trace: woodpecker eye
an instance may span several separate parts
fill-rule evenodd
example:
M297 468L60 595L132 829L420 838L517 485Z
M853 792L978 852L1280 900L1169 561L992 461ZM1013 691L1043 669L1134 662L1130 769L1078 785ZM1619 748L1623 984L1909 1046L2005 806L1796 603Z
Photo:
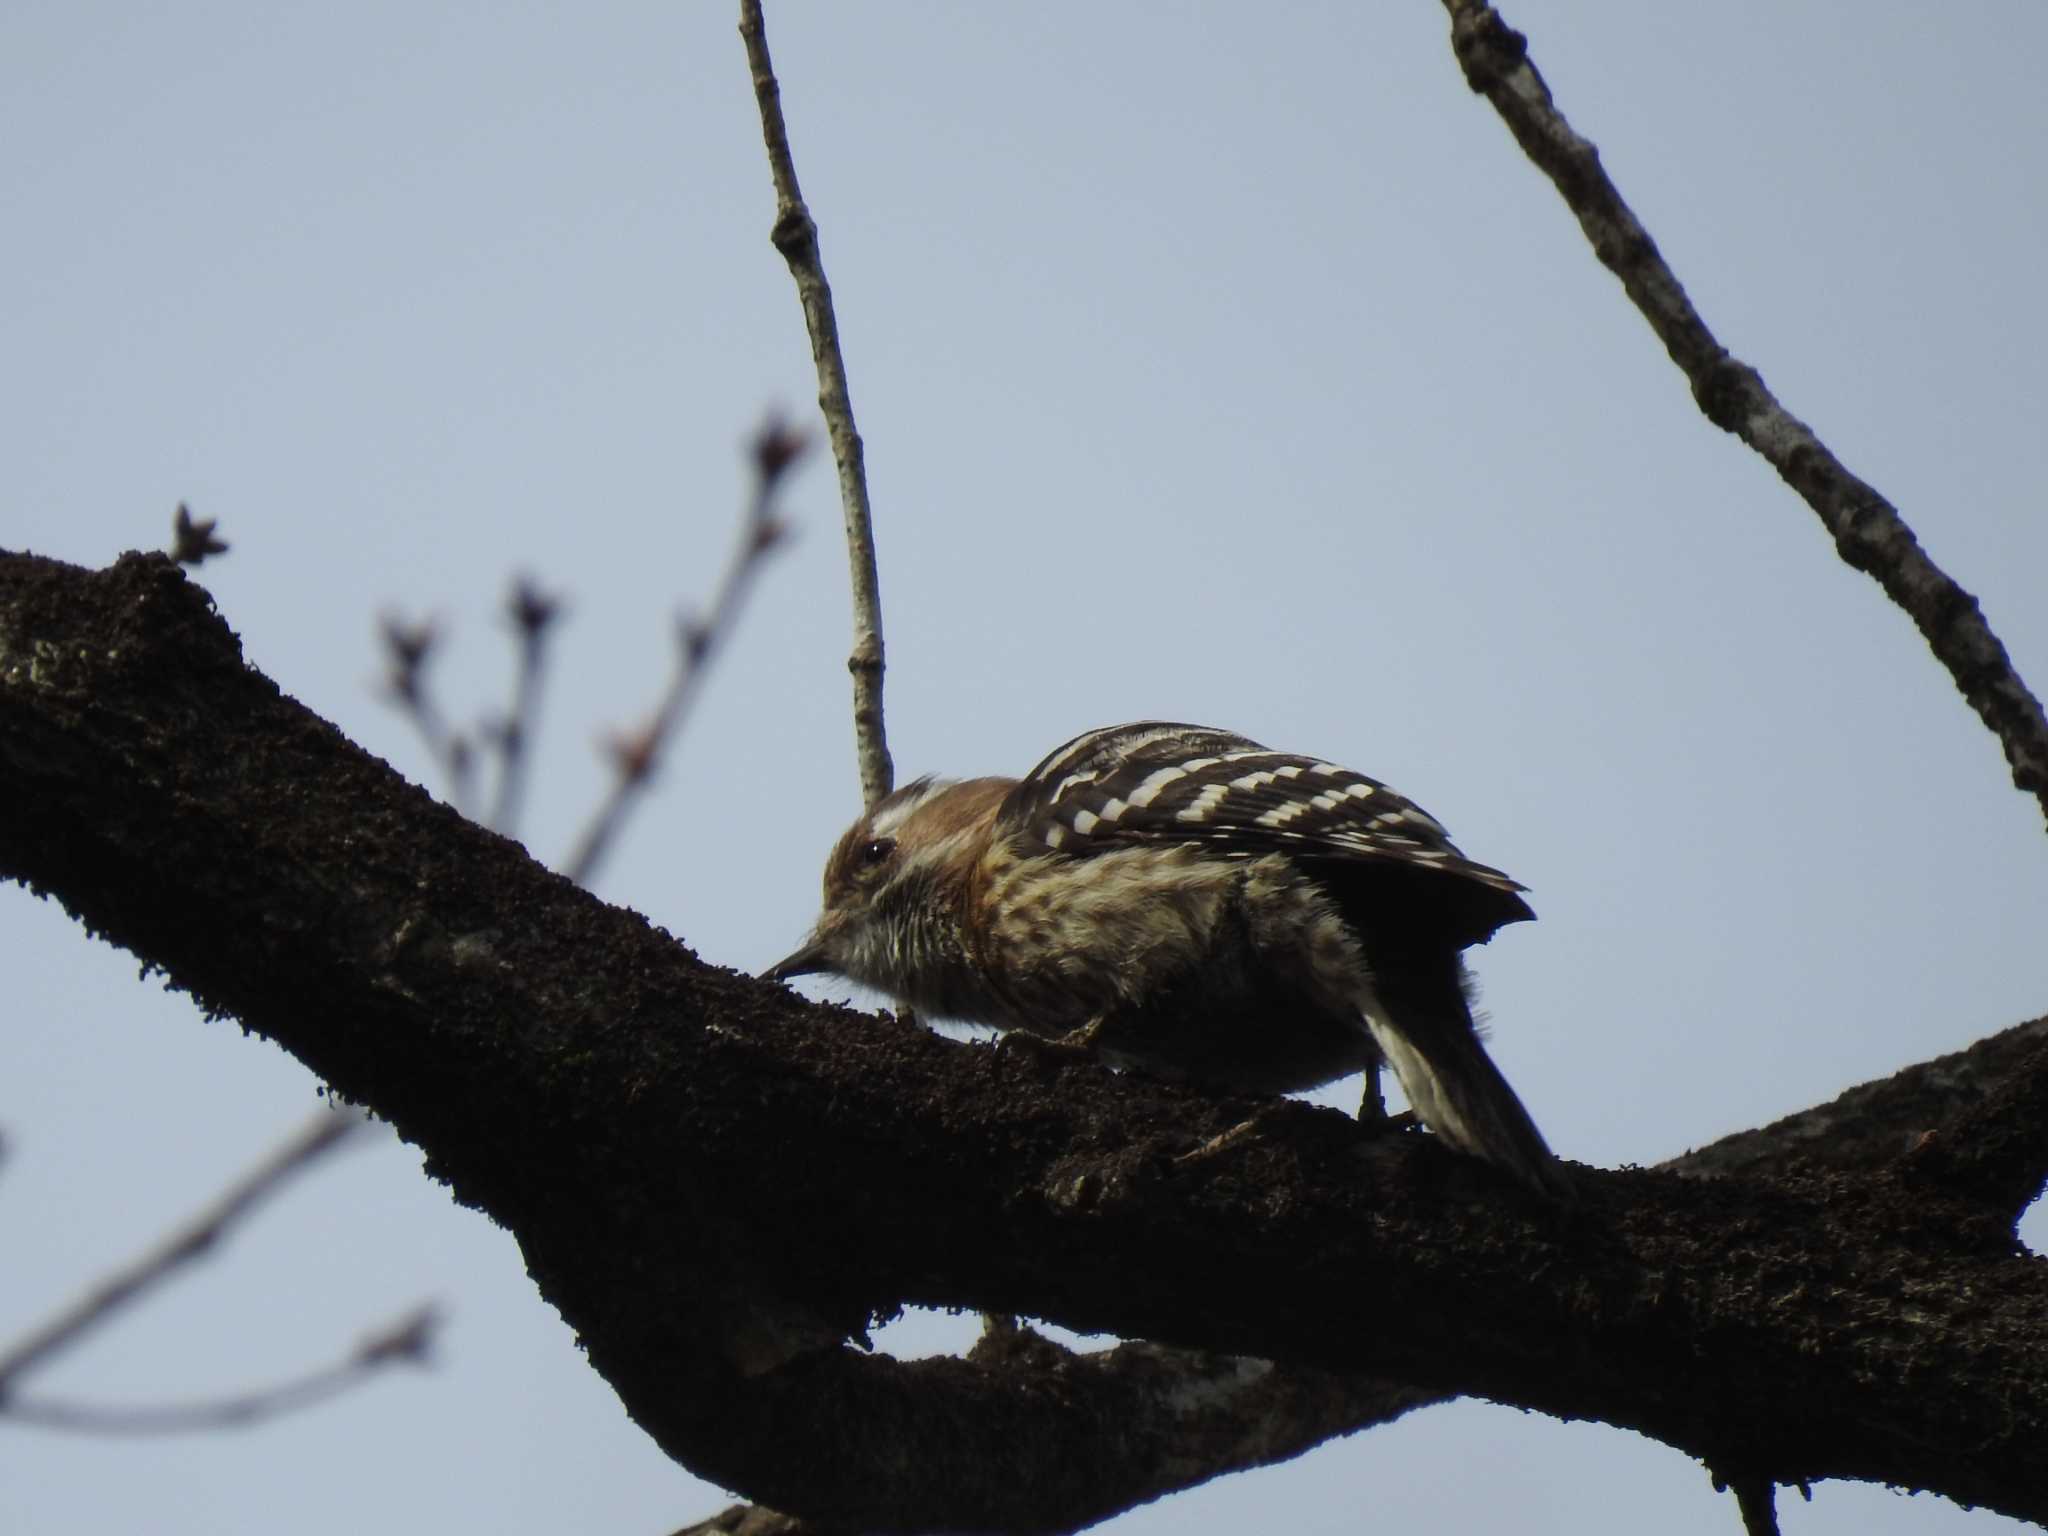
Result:
M878 867L887 861L895 850L895 840L890 838L878 838L869 841L861 847L858 857L858 862L861 868L870 870Z

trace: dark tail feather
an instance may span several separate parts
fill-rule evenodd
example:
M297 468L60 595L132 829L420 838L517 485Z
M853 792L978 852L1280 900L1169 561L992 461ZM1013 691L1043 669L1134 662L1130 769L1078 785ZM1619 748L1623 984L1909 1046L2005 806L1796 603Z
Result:
M1574 1193L1564 1172L1509 1083L1488 1056L1478 1036L1464 992L1462 966L1455 952L1418 955L1412 952L1375 963L1376 1007L1366 1015L1374 1039L1395 1071L1418 1118L1452 1147L1497 1165L1545 1196L1571 1201Z

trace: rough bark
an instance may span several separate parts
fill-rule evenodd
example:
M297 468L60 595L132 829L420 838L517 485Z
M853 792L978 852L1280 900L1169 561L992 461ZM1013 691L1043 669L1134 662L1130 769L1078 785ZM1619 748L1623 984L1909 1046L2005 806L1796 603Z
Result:
M1804 1158L1706 1180L1664 1171L1575 1169L1582 1207L1553 1210L1421 1135L1378 1134L1330 1110L1217 1099L819 1006L705 962L637 915L607 907L407 784L250 669L205 594L162 558L133 556L98 574L26 556L0 556L0 873L59 899L89 929L154 964L207 1008L272 1038L426 1150L434 1174L517 1236L534 1277L645 1430L700 1474L831 1529L1065 1530L1205 1476L1199 1413L1148 1384L1140 1351L1093 1369L1012 1338L964 1360L895 1361L862 1352L863 1329L910 1302L1020 1314L1210 1354L1280 1361L1287 1391L1330 1390L1330 1433L1359 1410L1342 1378L1373 1374L1424 1398L1457 1393L1640 1430L1747 1481L1879 1480L2042 1521L2048 1500L2048 1266L2015 1245L2014 1190L2039 1188L2044 1156L2039 1043L1912 1154L1834 1169ZM1263 1379L1241 1361L1216 1361L1217 1403ZM1257 1113L1256 1132L1189 1155Z

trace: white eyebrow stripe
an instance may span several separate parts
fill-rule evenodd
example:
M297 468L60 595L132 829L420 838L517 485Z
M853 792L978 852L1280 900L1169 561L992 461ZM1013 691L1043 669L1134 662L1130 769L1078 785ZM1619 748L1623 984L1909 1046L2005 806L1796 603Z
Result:
M908 797L878 814L870 823L869 831L876 836L892 836L905 820L934 796L952 787L955 781L947 780L935 780L919 793Z

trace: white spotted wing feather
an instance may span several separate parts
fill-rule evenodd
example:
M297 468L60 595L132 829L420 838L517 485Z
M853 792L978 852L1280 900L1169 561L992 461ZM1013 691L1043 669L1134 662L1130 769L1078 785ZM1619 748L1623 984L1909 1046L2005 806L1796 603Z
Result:
M1086 732L1050 754L1010 792L1000 814L1020 853L1047 850L1076 856L1134 843L1192 840L1232 855L1284 854L1335 877L1345 867L1436 871L1470 914L1470 943L1496 928L1533 915L1518 894L1524 887L1502 872L1464 857L1435 818L1378 780L1326 761L1272 750L1235 733L1171 722L1142 722Z

